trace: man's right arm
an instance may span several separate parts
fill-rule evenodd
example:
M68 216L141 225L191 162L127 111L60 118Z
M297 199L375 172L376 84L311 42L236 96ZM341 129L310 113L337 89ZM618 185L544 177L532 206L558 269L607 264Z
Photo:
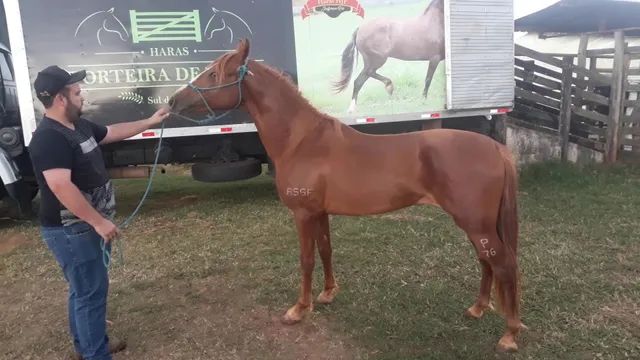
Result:
M50 189L62 204L70 211L78 217L92 226L96 231L100 235L108 242L114 239L118 234L118 229L112 222L105 218L97 211L96 211L86 199L76 185L71 182L71 170L63 168L56 168L43 171L44 177Z

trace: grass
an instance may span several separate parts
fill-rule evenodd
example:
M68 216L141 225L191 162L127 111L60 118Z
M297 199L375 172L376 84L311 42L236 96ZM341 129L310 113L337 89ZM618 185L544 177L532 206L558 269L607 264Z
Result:
M339 78L341 71L341 55L343 50L350 41L354 30L365 21L381 17L389 17L401 19L421 14L426 6L424 1L419 2L366 7L365 20L352 13L344 13L336 18L330 18L323 13L303 19L297 15L294 19L296 43L296 54L298 61L298 84L304 95L316 106L323 111L335 116L344 116L351 101L353 82L361 70L363 63L360 55L349 86L343 93L333 94L331 83ZM391 79L395 86L395 91L391 99L386 92L382 83L370 78L361 90L358 100L358 111L354 114L368 116L439 110L444 109L446 97L445 61L440 63L434 75L429 91L427 100L422 95L428 62L420 61L403 61L390 58L377 72Z
M298 293L298 244L290 214L278 202L271 178L264 176L245 182L222 184L202 184L180 175L158 177L148 202L123 238L125 264L112 268L108 318L114 322L110 333L128 338L131 348L114 359L496 359L619 359L640 357L640 242L640 167L576 167L552 163L527 167L522 171L520 194L521 226L520 256L523 284L523 321L531 328L520 337L518 354L498 356L492 351L506 324L498 314L490 313L477 322L464 318L461 312L475 300L480 275L471 245L446 214L436 208L416 207L374 217L332 217L335 271L342 290L331 306L316 306L314 313L298 326L285 327L277 319L295 300ZM55 262L38 237L35 223L0 222L0 243L21 244L0 254L0 358L63 359L70 348L66 327L66 288ZM141 180L117 181L120 220L134 209L146 183ZM321 262L316 262L314 295L318 295L322 282Z

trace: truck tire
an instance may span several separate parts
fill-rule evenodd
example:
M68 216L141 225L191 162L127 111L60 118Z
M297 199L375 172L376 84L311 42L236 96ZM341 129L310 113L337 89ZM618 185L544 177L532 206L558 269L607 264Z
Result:
M196 163L191 167L192 176L195 180L205 182L222 182L243 180L255 177L261 174L262 172L261 162L257 159L252 158L242 159L242 160L225 163L212 163L206 162Z

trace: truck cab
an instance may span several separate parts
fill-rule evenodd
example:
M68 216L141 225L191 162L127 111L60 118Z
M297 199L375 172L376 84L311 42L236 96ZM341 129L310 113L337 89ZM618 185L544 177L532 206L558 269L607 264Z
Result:
M241 38L251 40L251 60L263 62L287 76L309 102L320 111L363 132L381 134L406 132L440 127L483 128L492 116L512 111L514 97L513 0L494 0L488 4L478 4L478 0L408 0L399 2L375 1L311 0L289 1L220 0L214 3L201 0L172 1L115 0L110 2L58 0L53 8L48 0L1 0L0 25L7 24L0 31L2 78L0 121L0 196L14 198L23 212L30 209L30 200L37 192L28 153L31 137L44 113L44 109L34 95L32 84L39 70L54 64L70 71L87 70L82 86L85 99L84 115L89 120L105 126L148 117L178 89L185 86L222 54L232 51ZM162 127L152 128L127 140L103 146L104 160L112 178L149 177L151 164L182 164L191 166L192 177L197 181L214 182L244 180L261 174L265 165L277 173L262 143L257 128L246 111L237 108L223 117L218 114L191 114L189 118L172 114ZM415 42L391 47L385 43L355 41L389 28L386 24L399 22L411 33L393 39L410 39ZM382 51L385 47L402 50L393 54ZM383 54L387 57L370 59L368 54ZM368 63L380 65L375 69L363 69ZM432 46L424 47L426 33ZM422 37L412 34L418 30Z
M37 187L26 149L23 141L20 115L16 85L10 51L7 45L0 42L0 200L13 200L18 206L20 216L26 217L31 215L31 200L37 193Z

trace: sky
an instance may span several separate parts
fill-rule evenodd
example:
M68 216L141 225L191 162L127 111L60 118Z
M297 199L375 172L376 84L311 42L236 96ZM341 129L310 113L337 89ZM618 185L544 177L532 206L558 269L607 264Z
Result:
M517 19L520 17L527 15L545 8L559 1L557 0L514 0L514 18Z

